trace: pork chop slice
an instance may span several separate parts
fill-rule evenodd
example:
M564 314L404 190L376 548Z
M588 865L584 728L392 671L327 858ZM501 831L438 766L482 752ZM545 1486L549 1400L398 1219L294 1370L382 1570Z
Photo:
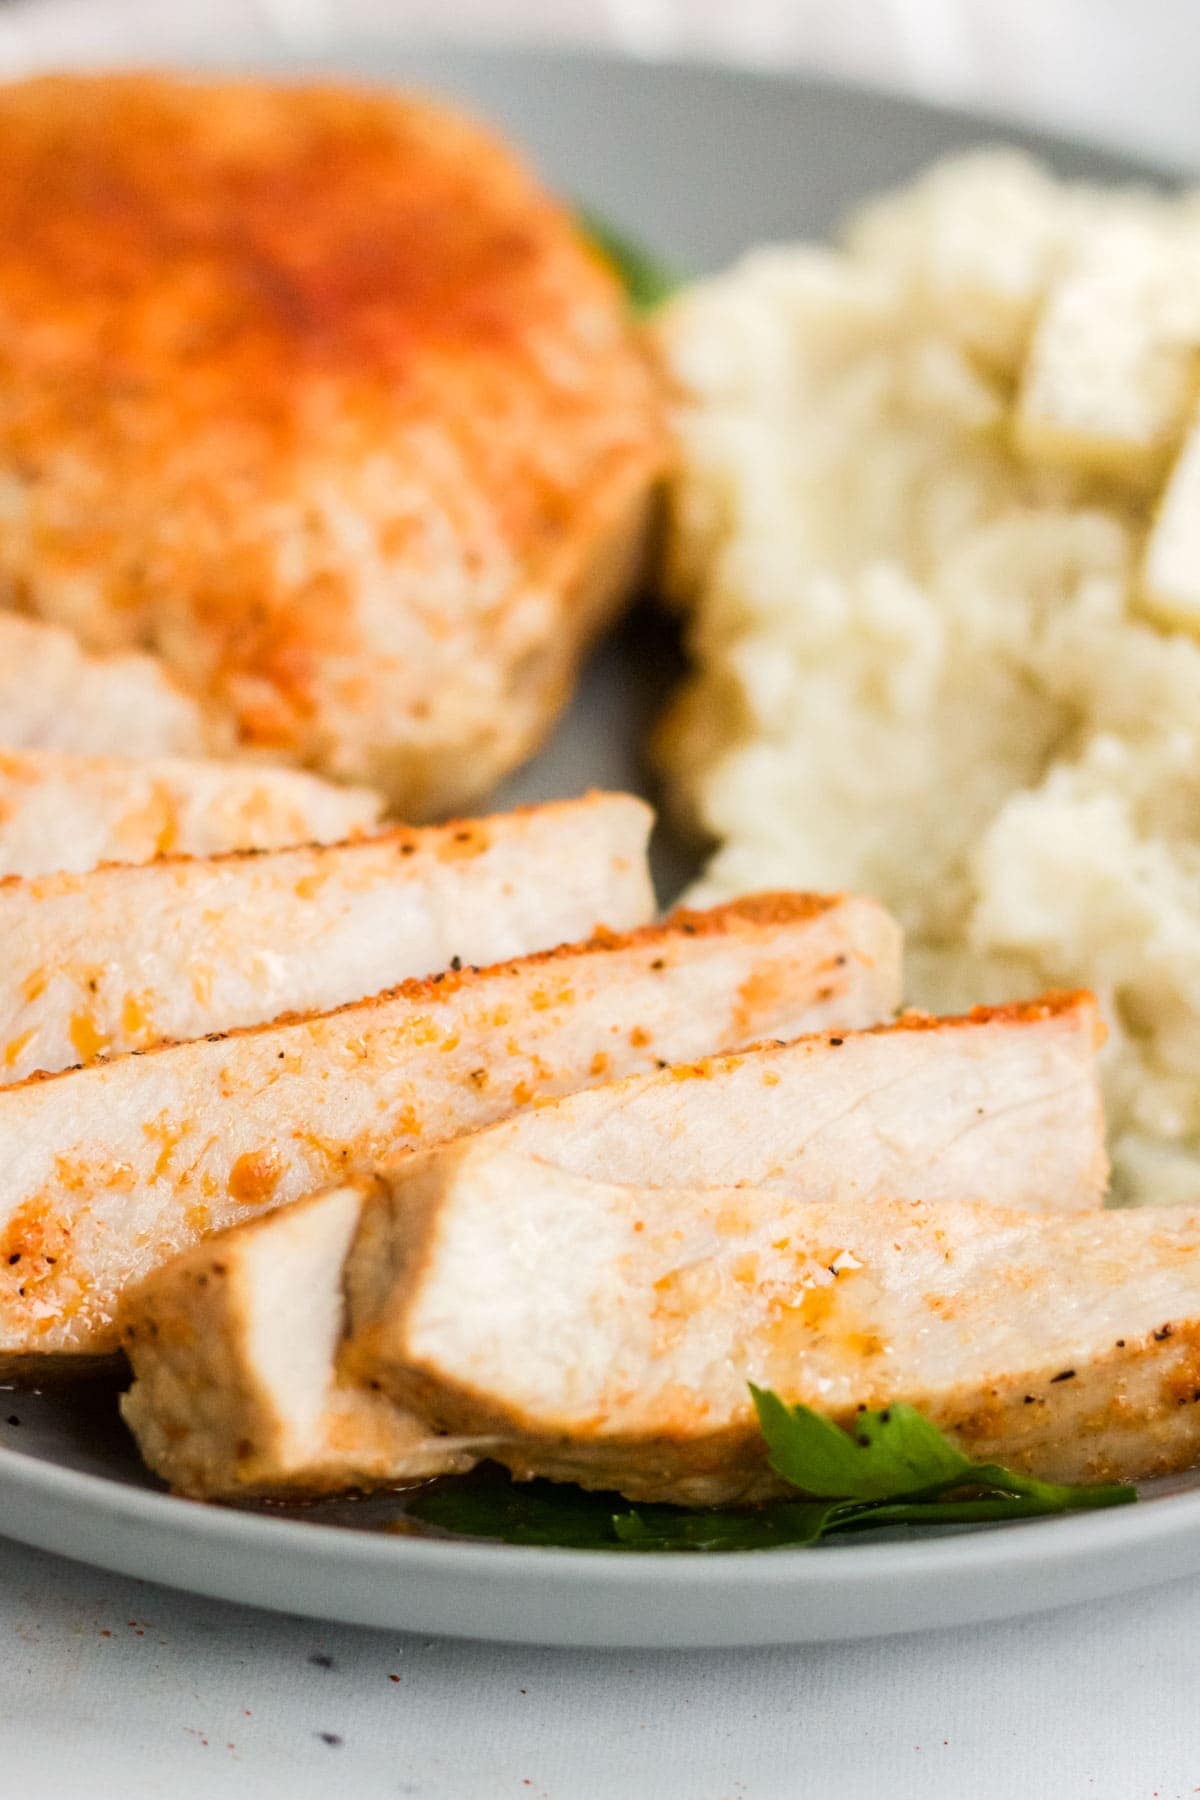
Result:
M576 1088L767 1035L796 1033L815 1018L887 1016L899 986L899 929L874 902L798 895L754 897L708 913L679 913L664 924L478 970L447 973L335 1011L133 1054L0 1089L0 1367L19 1372L24 1358L39 1372L47 1355L94 1356L116 1348L115 1307L121 1289L207 1233L325 1185L360 1165L449 1138Z
M373 1182L361 1180L222 1233L148 1276L122 1302L123 1339L137 1378L124 1410L150 1466L181 1490L207 1497L267 1492L291 1494L384 1484L458 1468L479 1431L435 1442L419 1410L401 1416L414 1397L405 1374L410 1267L414 1244L423 1244L423 1209L437 1202L449 1216L467 1188L497 1196L502 1221L495 1229L513 1236L505 1265L517 1283L523 1278L511 1259L529 1255L540 1271L541 1246L558 1242L541 1212L521 1215L521 1178L586 1194L591 1183L504 1147L520 1135L515 1121L405 1159ZM349 1298L353 1332L340 1380L334 1374L336 1331L321 1327L317 1359L299 1351L291 1336L307 1308L320 1321L341 1315L343 1286ZM997 1185L1021 1193L1007 1170L1020 1145L1002 1139L991 1146ZM946 1206L948 1189L935 1146L927 1149L924 1179ZM760 1117L743 1116L743 1131L756 1137L766 1132L776 1089L759 1083L757 1093L768 1097ZM778 1177L787 1209L807 1200L804 1180ZM686 1150L672 1152L668 1174L685 1181L692 1166ZM322 1251L324 1220L337 1216L336 1253ZM529 1120L551 1119L561 1108L554 1102L520 1116ZM644 1147L633 1124L626 1153L631 1167ZM765 1189L739 1190L752 1206L769 1207ZM464 1304L475 1305L482 1276L464 1286ZM847 1151L846 1180L850 1193L860 1172ZM491 1228L477 1239L485 1264L491 1256ZM381 1382L395 1403L390 1413L371 1387ZM641 1204L652 1209L658 1189L638 1187ZM844 1202L849 1209L883 1203L877 1197ZM386 1454L379 1451L381 1420L387 1418ZM673 1208L680 1204L675 1188L663 1188ZM660 1177L651 1157L644 1175Z
M378 1392L335 1380L335 1362L343 1327L341 1275L369 1180L325 1190L218 1234L168 1262L127 1293L121 1305L121 1336L136 1378L120 1407L148 1466L176 1490L198 1498L301 1497L402 1483L467 1468L472 1458L462 1446L433 1432Z
M0 742L7 748L121 756L202 755L213 746L198 703L178 686L158 659L138 651L95 655L85 651L69 631L54 624L0 611Z
M104 862L144 863L167 854L208 856L236 849L270 849L298 843L335 842L373 827L382 813L382 798L369 789L340 787L299 771L257 764L168 758L142 760L41 751L0 752L0 876L89 870Z
M593 794L583 799L416 831L399 830L346 843L192 859L182 858L0 882L0 939L6 950L0 977L0 1083L92 1061L95 1057L274 1019L285 1012L326 1010L456 963L488 964L580 938L603 924L620 931L647 923L655 908L645 852L652 814L632 796Z
M1108 1171L1095 1053L1103 1034L1094 997L1083 991L941 1020L913 1013L867 1030L829 1032L633 1076L569 1096L490 1129L490 1142L594 1178L657 1185L755 1185L829 1201L861 1198L978 1199L1035 1210L1079 1210L1101 1202Z
M975 1460L999 1461L1052 1481L1134 1480L1190 1466L1200 1455L1200 1209L1039 1215L969 1200L819 1199L763 1189L668 1189L601 1183L492 1148L482 1139L411 1159L389 1177L392 1248L375 1318L362 1297L370 1281L350 1285L354 1374L375 1379L433 1429L506 1440L486 1450L522 1477L537 1475L619 1490L631 1498L706 1504L765 1498L781 1486L768 1469L747 1386L749 1380L849 1424L858 1408L914 1404Z

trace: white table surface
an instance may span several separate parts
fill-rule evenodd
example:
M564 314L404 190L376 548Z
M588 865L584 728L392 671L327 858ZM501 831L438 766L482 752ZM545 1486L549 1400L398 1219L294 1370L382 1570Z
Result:
M436 1641L292 1620L178 1595L0 1543L0 1795L27 1800L225 1800L324 1800L343 1791L358 1800L678 1800L1154 1800L1179 1800L1200 1792L1200 1583L1190 1582L1113 1602L985 1628L821 1648L706 1653L568 1652Z
M426 1800L1083 1800L1178 1800L1200 1793L1200 1581L1008 1625L821 1649L686 1654L553 1652L405 1638L274 1617L137 1584L0 1541L0 1799L195 1800L410 1796ZM267 33L288 44L320 44L340 29L523 29L622 42L641 53L684 50L830 68L1200 162L1200 21L1194 0L738 0L346 0L216 0L171 6L164 0L29 0L0 10L0 73L15 74L36 63L159 58L219 39L231 48Z

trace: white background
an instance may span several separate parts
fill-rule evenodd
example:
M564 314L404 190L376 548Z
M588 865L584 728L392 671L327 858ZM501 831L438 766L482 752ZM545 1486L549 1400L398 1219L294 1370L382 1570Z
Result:
M195 46L235 61L240 49L268 40L317 50L348 32L381 36L531 37L601 42L646 55L682 53L771 65L815 68L937 99L958 101L1200 165L1200 7L1195 0L8 0L0 0L0 73L21 71L32 61L150 60Z
M1200 1582L1018 1623L834 1648L698 1654L571 1653L431 1642L281 1619L167 1593L0 1542L0 1800L159 1800L408 1796L446 1800L1019 1800L1179 1800L1200 1792ZM1195 0L604 0L203 0L195 6L152 0L21 0L0 7L0 73L19 73L35 63L158 58L197 47L229 57L269 41L316 49L342 31L562 35L618 44L644 55L680 52L821 68L1070 129L1200 167L1200 7Z
M200 1800L406 1796L411 1800L945 1800L1178 1800L1200 1791L1200 1585L1194 1583L1018 1623L845 1646L717 1653L569 1652L430 1641L277 1618L180 1596L0 1544L0 1792L6 1800Z

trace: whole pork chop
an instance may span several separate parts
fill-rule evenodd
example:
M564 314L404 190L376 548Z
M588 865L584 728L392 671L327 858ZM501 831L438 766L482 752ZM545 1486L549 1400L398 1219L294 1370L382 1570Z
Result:
M337 776L382 785L409 820L464 806L534 747L568 693L583 649L626 594L641 561L651 491L666 459L658 390L613 275L503 142L450 109L377 91L110 75L37 79L0 87L0 601L72 627L90 650L153 649L239 740Z

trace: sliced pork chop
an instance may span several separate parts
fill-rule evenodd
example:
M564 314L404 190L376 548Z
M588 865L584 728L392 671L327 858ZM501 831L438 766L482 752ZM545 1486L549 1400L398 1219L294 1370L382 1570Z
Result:
M121 1289L210 1231L306 1193L357 1166L457 1135L582 1086L735 1043L803 1030L813 1016L887 1014L896 999L900 934L874 902L766 895L705 913L680 913L665 924L476 971L448 973L337 1011L121 1057L0 1089L0 1367L30 1355L109 1353L117 1344L113 1311Z
M1108 1177L1095 1053L1103 1033L1093 995L1078 992L944 1020L913 1013L869 1031L829 1033L674 1067L596 1087L491 1128L490 1142L594 1178L658 1185L761 1185L828 1201L863 1198L980 1199L1037 1210L1075 1210L1098 1205Z
M655 910L645 851L653 815L630 796L593 794L584 799L417 831L401 830L344 844L202 859L178 859L0 882L0 939L6 949L0 979L0 1081L66 1068L109 1054L270 1020L286 1012L326 1010L456 963L494 963L585 936L602 924L621 931L647 923Z
M858 1408L911 1402L969 1453L1058 1481L1133 1480L1189 1466L1200 1457L1200 1209L1035 1216L978 1202L929 1203L896 1199L812 1201L758 1189L652 1189L597 1183L477 1143L410 1160L391 1177L394 1241L383 1313L359 1336L354 1365L435 1428L508 1439L487 1449L521 1476L543 1475L621 1491L632 1498L702 1504L761 1498L775 1490L747 1388L749 1380L849 1424Z
M317 1194L219 1234L168 1262L125 1296L121 1309L121 1338L137 1379L120 1406L148 1466L178 1491L200 1498L237 1498L251 1495L302 1496L398 1484L466 1468L472 1459L460 1445L431 1433L421 1422L374 1391L335 1381L335 1362L343 1327L341 1270L356 1227L366 1182L354 1182Z
M237 849L267 849L312 842L335 842L373 827L383 810L381 797L368 789L336 786L301 772L256 764L167 758L135 760L44 751L0 752L0 876L89 870L104 862L142 863L170 854L206 856Z
M0 744L12 750L44 749L75 753L125 756L200 755L214 747L197 702L185 694L156 658L135 651L105 655L88 654L67 629L12 613L0 613Z

